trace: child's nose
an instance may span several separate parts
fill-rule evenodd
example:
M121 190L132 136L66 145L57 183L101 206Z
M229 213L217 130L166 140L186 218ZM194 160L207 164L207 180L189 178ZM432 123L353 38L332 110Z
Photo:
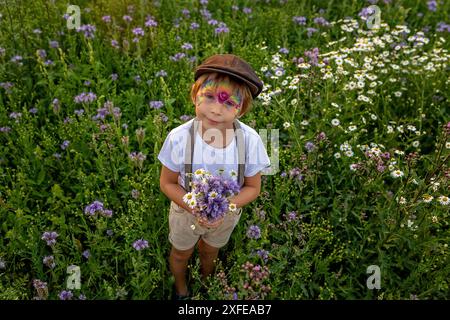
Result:
M222 112L223 105L219 103L216 101L211 107L211 111L216 114L221 114Z

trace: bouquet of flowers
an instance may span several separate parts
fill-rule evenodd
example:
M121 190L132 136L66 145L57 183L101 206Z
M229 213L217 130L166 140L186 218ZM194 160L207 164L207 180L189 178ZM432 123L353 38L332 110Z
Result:
M213 223L223 218L225 214L229 211L233 212L237 209L235 204L230 203L229 198L239 193L240 187L236 179L228 178L223 176L221 172L219 176L214 176L204 169L198 169L193 173L189 174L192 178L191 183L192 191L184 195L183 200L191 209L196 209L198 219L206 220L209 223Z

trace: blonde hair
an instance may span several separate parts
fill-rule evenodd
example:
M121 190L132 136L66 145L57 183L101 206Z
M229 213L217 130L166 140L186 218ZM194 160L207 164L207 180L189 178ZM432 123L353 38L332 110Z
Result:
M228 75L223 73L213 72L208 72L200 76L192 86L190 95L192 101L195 105L198 90L202 87L203 83L210 79L219 82L224 80L228 80L233 86L238 95L242 96L242 101L240 113L237 117L240 118L252 109L252 104L253 100L251 92L249 87L246 83Z

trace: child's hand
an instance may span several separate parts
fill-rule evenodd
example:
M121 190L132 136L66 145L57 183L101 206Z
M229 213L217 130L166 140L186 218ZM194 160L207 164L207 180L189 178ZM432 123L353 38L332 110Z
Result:
M191 210L191 214L192 214L197 217L200 217L200 211L201 213L200 209L196 208L192 209Z
M197 219L199 224L200 225L204 227L211 228L216 228L220 226L223 222L224 221L224 217L222 217L213 222L210 222L206 219L208 218L200 217Z

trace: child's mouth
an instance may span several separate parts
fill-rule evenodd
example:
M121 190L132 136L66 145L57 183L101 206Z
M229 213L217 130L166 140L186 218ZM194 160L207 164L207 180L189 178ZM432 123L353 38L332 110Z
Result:
M219 122L211 120L212 119L207 118L207 119L211 125L212 124L215 125L219 123Z

